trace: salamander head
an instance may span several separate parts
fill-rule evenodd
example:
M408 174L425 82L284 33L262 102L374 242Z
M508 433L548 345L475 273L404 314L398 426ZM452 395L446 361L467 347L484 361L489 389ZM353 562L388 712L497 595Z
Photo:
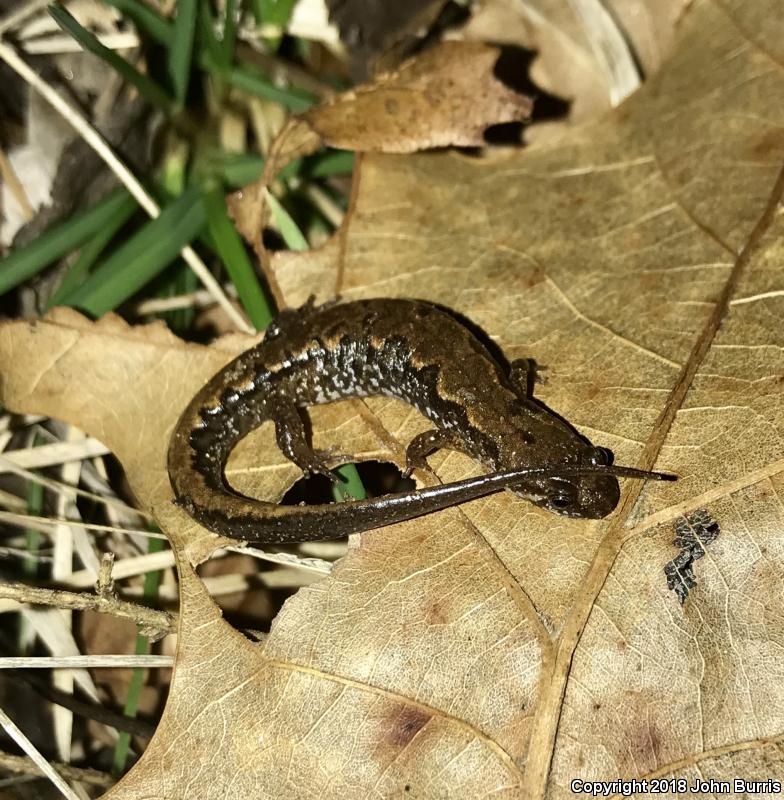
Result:
M532 475L513 489L515 493L533 503L555 514L576 518L596 519L605 517L616 508L620 497L620 488L616 475L587 470L605 467L611 470L612 453L605 449L585 444L577 458L571 458L562 466L554 462L549 473Z

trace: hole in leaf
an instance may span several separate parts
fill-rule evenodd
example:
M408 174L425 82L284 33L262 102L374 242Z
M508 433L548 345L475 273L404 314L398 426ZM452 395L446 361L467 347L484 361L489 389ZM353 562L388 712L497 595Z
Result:
M410 478L404 478L397 466L389 462L367 461L355 464L368 496L373 497L391 493L407 491L415 488L415 481ZM311 475L300 478L286 493L281 501L281 505L297 505L302 503L310 505L333 502L332 485L327 477L320 475Z
M257 640L269 631L271 623L286 600L300 588L322 580L324 573L288 565L280 565L249 555L230 552L221 557L209 559L198 568L199 574L222 611L227 622L252 640ZM397 466L388 462L369 461L355 464L369 497L415 489L415 481L403 477ZM331 482L324 475L301 476L284 495L281 504L291 506L328 504L334 502ZM320 558L327 561L335 561L345 553L347 537L341 539L290 545L278 544L264 549L274 553L290 552L306 558Z

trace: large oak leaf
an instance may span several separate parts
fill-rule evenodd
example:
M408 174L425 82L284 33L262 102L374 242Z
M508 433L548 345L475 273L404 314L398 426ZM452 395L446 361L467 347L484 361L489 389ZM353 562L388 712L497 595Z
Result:
M108 798L571 797L570 781L663 776L765 779L783 775L784 633L781 389L784 378L783 279L784 52L781 19L765 12L766 2L697 2L684 18L673 55L654 80L603 121L576 130L555 146L527 150L498 163L453 154L363 157L358 169L352 210L340 234L318 253L277 256L270 276L289 303L296 306L318 284L345 297L418 296L449 305L481 325L510 358L532 356L549 367L542 399L624 463L674 470L682 477L676 485L629 485L615 515L598 522L556 519L507 493L359 537L329 576L288 600L263 644L252 644L226 624L193 569L219 542L172 506L165 468L165 444L178 413L201 382L250 341L238 336L210 348L184 345L160 327L132 329L112 317L94 324L63 311L39 324L7 323L0 337L3 403L14 410L59 415L103 440L121 459L140 502L153 510L177 552L182 594L180 642L169 700L158 731L141 760ZM321 408L313 414L316 444L400 461L405 443L427 423L406 404L376 399ZM297 475L277 451L268 425L240 444L228 467L236 487L269 499L280 497ZM673 524L700 507L719 523L721 534L695 566L698 581L684 607L667 587L663 567L675 554ZM456 453L440 453L429 461L440 481L475 473L476 464Z

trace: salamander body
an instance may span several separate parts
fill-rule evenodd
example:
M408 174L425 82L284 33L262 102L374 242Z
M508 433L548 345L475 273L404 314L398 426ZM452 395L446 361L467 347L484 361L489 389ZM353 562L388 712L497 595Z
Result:
M609 464L612 455L594 446L566 423L529 397L527 361L515 361L506 371L465 324L431 303L399 299L373 299L283 311L269 327L262 342L231 361L196 394L176 425L169 448L168 467L176 501L204 526L224 535L259 543L325 539L390 524L507 488L556 514L597 519L613 511L620 497L616 476L598 471L579 473ZM491 474L451 484L341 504L288 507L244 497L228 485L223 470L231 450L247 433L269 419L275 423L277 442L287 457L305 471L330 474L324 455L308 446L300 409L341 399L376 395L391 396L411 404L433 423L434 429L416 437L407 448L409 467L422 467L426 455L441 447L461 450L480 462Z

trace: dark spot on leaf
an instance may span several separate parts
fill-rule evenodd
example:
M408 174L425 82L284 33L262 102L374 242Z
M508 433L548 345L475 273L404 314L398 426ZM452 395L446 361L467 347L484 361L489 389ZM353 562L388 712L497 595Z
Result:
M682 606L688 597L690 591L697 583L693 568L694 562L703 557L706 552L705 548L713 543L720 533L719 523L704 509L699 509L684 517L679 517L675 523L675 538L672 543L681 548L677 556L664 566L668 589L675 591Z
M432 715L414 707L408 706L398 706L396 712L389 717L389 724L384 733L384 738L389 745L396 749L401 749L409 744L431 719Z
M445 611L440 602L436 601L425 607L424 614L427 624L432 625L445 625L448 621L448 616Z

